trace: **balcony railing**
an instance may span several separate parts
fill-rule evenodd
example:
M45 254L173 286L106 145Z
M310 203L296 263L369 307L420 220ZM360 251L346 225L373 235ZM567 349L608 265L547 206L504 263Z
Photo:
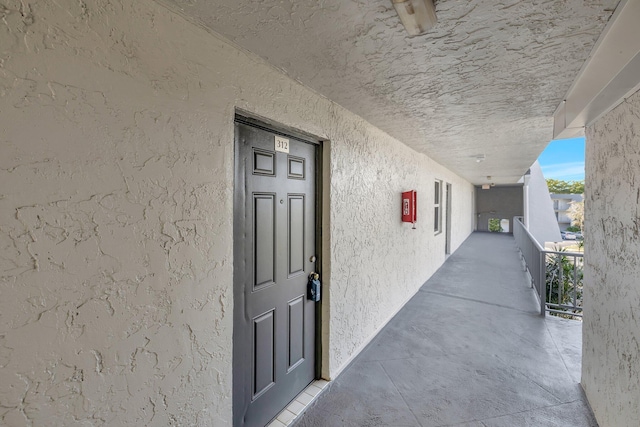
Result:
M513 233L518 247L525 271L530 275L531 285L535 290L540 304L541 315L545 315L549 312L563 316L581 318L582 314L582 292L584 258L582 253L559 250L547 250L534 238L524 225L521 217L515 217L514 222L514 228Z

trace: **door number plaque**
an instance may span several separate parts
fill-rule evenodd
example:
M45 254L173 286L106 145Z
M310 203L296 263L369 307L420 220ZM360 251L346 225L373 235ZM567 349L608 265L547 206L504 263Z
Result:
M289 139L277 136L275 136L275 151L280 152L289 153Z

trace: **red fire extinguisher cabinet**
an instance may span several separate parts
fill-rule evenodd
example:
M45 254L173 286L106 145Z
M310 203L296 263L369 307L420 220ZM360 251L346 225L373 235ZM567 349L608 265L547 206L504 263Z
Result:
M402 192L402 222L416 223L417 218L416 191L414 190Z

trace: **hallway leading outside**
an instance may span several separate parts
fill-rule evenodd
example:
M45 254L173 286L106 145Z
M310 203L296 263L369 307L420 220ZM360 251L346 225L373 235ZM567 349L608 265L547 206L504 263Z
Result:
M473 233L354 361L294 424L298 427L331 426L492 426L597 426L580 387L581 322L539 315L539 306L523 272L513 236L488 233Z

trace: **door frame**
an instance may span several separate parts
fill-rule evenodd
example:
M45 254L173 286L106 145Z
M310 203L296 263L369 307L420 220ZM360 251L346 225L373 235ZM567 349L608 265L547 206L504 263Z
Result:
M241 169L238 164L240 146L236 143L235 124L240 123L305 143L313 145L315 149L315 159L316 173L314 177L315 183L315 242L316 270L322 281L323 259L322 231L323 219L323 169L324 165L323 158L323 139L276 123L272 121L252 114L242 110L236 109L232 124L234 143L234 157L233 164L234 172L233 195L233 278L232 282L233 288L234 313L241 293L239 282L241 276L235 269L239 268L237 260L242 258L236 243L241 233L238 227L236 218L241 212L243 189L238 188ZM323 349L322 344L323 302L327 297L326 286L322 291L322 300L317 303L315 310L314 345L314 355L315 359L314 374L314 379L320 379L322 374ZM232 334L232 374L236 372L235 356L236 324L236 315L234 314ZM232 396L236 397L235 382L232 380ZM232 400L232 409L235 410L235 404ZM324 283L328 283L327 279Z

